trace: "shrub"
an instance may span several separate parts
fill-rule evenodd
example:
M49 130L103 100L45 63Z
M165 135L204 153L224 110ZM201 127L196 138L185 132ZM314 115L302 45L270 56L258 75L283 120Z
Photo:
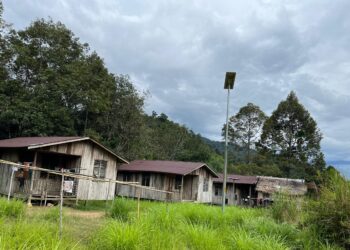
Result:
M313 228L324 241L338 244L346 248L350 248L350 183L335 170L331 169L328 173L328 177L323 187L321 187L320 196L318 200L309 202L308 211L309 215L306 220L306 224L311 224Z
M0 217L11 217L18 218L22 216L25 212L26 208L25 204L21 201L17 200L12 200L8 201L7 199L3 198L0 197Z

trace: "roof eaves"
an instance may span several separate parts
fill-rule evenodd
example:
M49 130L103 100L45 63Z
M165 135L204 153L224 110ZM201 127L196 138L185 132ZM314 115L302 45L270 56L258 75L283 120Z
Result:
M125 159L121 157L111 150L98 142L92 139L87 137L89 139L93 142L101 147L116 157L125 163L129 164L129 162Z
M196 168L190 171L183 174L184 176L189 174L194 171L204 166L208 168L211 173L216 177L218 178L219 176L215 173L216 172L212 170L209 166L205 164L202 164L200 165Z
M33 144L28 146L28 149L32 149L44 147L50 146L63 144L68 143L82 141L91 139L88 137L84 137L82 138L70 139L62 141L47 143Z

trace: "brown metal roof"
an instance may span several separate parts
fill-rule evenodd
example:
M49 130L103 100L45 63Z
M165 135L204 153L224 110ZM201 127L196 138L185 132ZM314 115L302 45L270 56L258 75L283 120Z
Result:
M16 138L0 140L0 148L26 148L32 146L37 146L45 144L58 143L73 140L80 139L83 137L18 137Z
M255 176L246 176L242 175L228 174L227 177L227 183L244 184L249 184L253 185L257 183L257 177ZM222 183L223 181L223 174L218 174L219 176L219 178L215 178L213 181L217 183Z
M171 174L186 175L202 167L204 167L208 169L214 177L217 177L217 174L204 163L196 162L171 161L156 160L138 160L130 162L130 164L125 164L121 165L118 171L139 172L145 172L166 173Z
M23 148L32 149L50 146L59 144L75 142L88 140L96 144L116 157L123 163L128 163L128 161L119 156L111 150L104 146L98 142L88 137L79 137L75 136L67 137L54 136L50 136L48 137L20 137L9 139L0 140L0 148Z

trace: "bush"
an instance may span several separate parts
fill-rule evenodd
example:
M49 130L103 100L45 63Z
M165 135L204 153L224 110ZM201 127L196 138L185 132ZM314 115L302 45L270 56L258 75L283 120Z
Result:
M115 199L114 203L110 210L109 214L112 218L121 220L122 221L127 221L129 217L129 213L134 210L135 210L135 203L131 200L123 198L117 198L119 199Z
M18 218L22 216L25 212L26 208L25 204L21 201L17 200L12 200L8 201L7 199L3 198L0 197L0 217L11 217Z
M325 185L321 187L320 196L318 200L309 202L308 211L308 216L305 223L309 225L311 224L313 228L324 241L339 244L339 245L348 249L350 248L350 183L335 170L331 169L328 173L328 177L325 181Z

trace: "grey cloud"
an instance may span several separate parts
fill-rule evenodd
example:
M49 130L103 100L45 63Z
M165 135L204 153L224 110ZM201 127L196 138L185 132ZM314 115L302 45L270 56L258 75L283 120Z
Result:
M233 1L150 1L99 1L95 0L74 2L66 0L50 1L37 0L33 1L5 0L5 19L13 23L17 28L26 26L36 18L49 16L66 24L82 41L86 42L104 58L107 65L112 72L130 74L139 89L151 91L151 96L147 101L146 111L164 112L173 119L212 139L221 139L221 126L225 122L226 92L222 89L225 71L234 70L238 72L236 86L231 96L231 114L237 112L240 106L252 101L259 105L269 115L280 101L285 98L291 90L295 90L301 101L316 119L324 135L323 147L328 160L350 160L346 153L350 151L350 134L347 129L349 122L350 87L349 83L350 73L350 32L350 17L348 13L350 2L345 0L329 1Z

